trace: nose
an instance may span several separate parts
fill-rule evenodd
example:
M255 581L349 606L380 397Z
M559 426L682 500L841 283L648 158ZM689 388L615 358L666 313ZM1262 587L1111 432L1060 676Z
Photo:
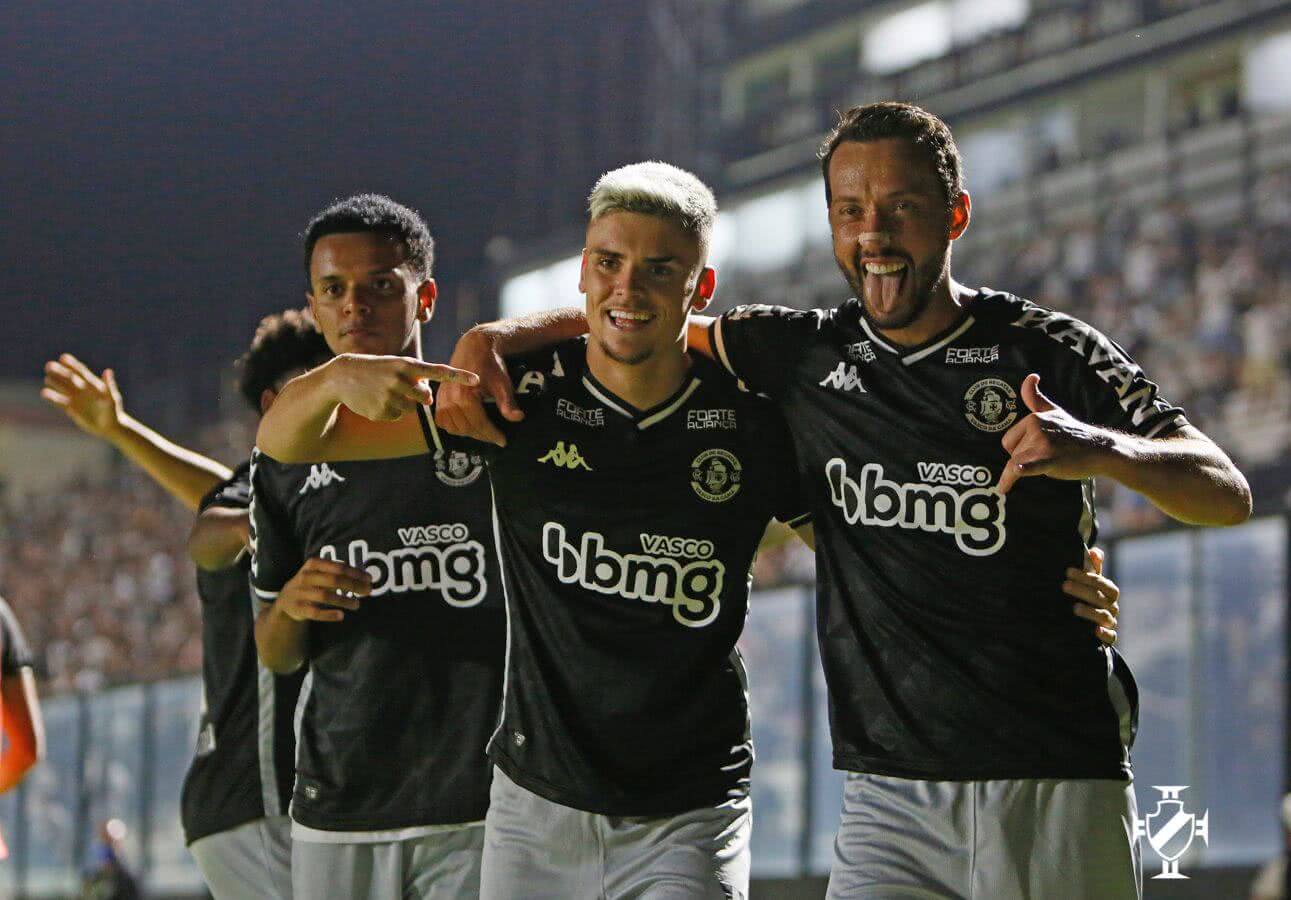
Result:
M615 291L617 295L625 296L637 293L642 289L644 278L644 267L636 266L629 263L621 267L618 278L615 284Z
M343 314L350 316L357 315L368 315L371 310L371 305L362 290L351 285L347 290L343 300L342 308Z

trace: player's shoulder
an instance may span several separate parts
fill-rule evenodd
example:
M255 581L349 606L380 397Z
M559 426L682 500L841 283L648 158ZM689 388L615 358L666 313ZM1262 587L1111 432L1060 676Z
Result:
M566 386L577 381L586 370L586 358L587 338L583 335L530 353L507 357L506 362L509 375L518 400L522 405L535 403L539 398L558 393Z
M747 384L731 375L724 367L714 360L702 354L692 352L692 373L700 382L700 387L692 398L691 406L719 406L740 412L740 421L752 417L758 420L779 421L780 415L773 400L763 394L755 392Z
M836 307L826 308L810 308L806 309L784 305L755 303L736 306L723 313L719 318L724 323L754 322L770 326L778 326L804 333L822 331L835 321L838 316L843 315L853 300Z
M250 504L251 480L251 460L247 459L238 465L229 477L212 488L200 501L199 513L213 506L222 506L244 508Z

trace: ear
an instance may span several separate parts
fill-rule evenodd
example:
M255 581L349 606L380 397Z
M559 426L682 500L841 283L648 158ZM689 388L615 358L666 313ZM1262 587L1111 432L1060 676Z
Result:
M437 285L434 279L430 277L418 287L418 299L417 320L423 323L429 321L434 312L434 306L438 293Z
M267 388L262 391L259 400L260 412L261 416L265 415L277 397L278 392L271 388Z
M953 241L959 238L966 230L969 224L971 216L971 198L967 192L961 192L951 210L949 239Z
M587 248L584 248L581 253L580 269L578 287L579 292L585 294L586 292L586 271L588 260Z
M706 308L713 297L716 289L716 272L714 268L706 266L700 273L691 309L695 312L699 312Z

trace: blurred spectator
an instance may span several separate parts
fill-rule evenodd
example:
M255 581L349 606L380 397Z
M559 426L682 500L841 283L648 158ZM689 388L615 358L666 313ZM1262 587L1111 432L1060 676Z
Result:
M126 826L120 819L111 819L101 826L94 851L95 861L94 867L86 874L80 894L81 900L138 900L142 895L134 877L130 872L121 856L121 845L126 835Z

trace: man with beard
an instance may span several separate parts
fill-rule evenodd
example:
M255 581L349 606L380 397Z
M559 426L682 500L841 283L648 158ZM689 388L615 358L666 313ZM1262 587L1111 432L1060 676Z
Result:
M742 307L691 326L691 345L714 354L731 373L774 400L789 424L816 532L820 644L829 691L835 767L848 771L830 897L943 896L1135 898L1141 881L1129 753L1137 718L1137 692L1125 661L1073 624L1063 590L1101 606L1100 590L1071 581L1096 534L1092 479L1107 476L1143 494L1168 515L1193 524L1236 524L1250 515L1250 489L1225 454L1171 406L1121 348L1085 323L998 291L966 288L950 278L950 246L969 225L971 205L951 131L932 114L907 104L879 103L847 111L821 150L835 258L857 297L834 309L805 311L765 306ZM483 390L510 409L494 340L460 344L452 362L479 373ZM439 414L448 430L487 433L473 397L442 397ZM576 316L552 314L546 327L554 336L576 328ZM515 340L534 342L535 331L511 328Z

